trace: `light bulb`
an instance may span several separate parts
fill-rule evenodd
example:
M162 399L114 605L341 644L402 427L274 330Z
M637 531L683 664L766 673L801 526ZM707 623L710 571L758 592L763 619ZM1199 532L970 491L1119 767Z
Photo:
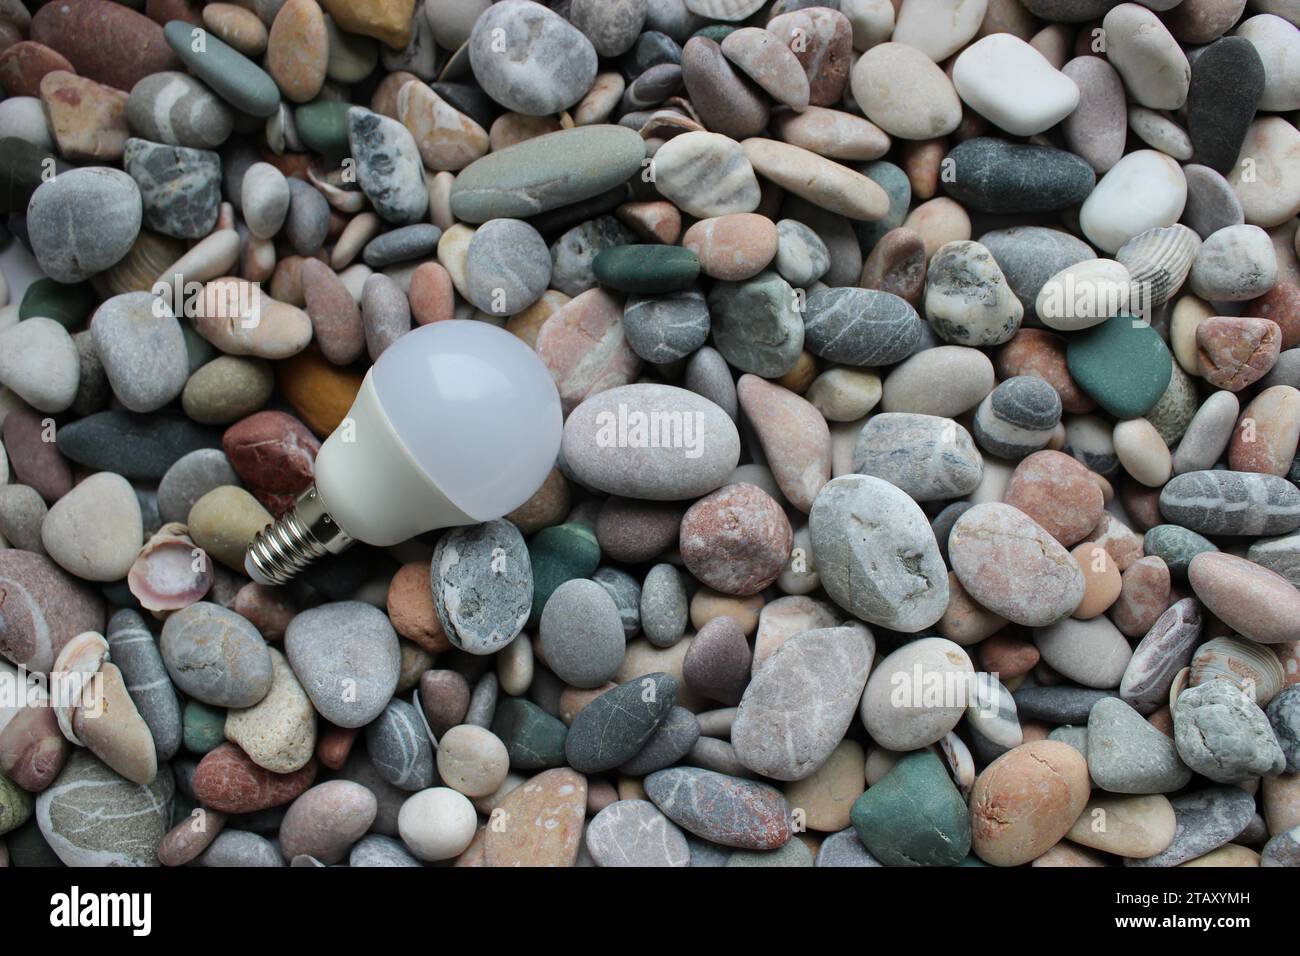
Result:
M315 485L300 496L293 510L260 532L249 548L244 567L251 578L265 585L283 585L318 557L341 552L355 541L388 547L433 529L495 520L519 507L540 488L556 460L562 435L562 406L552 377L537 355L517 337L484 321L450 320L419 327L397 339L368 371L348 416L322 446L315 463Z

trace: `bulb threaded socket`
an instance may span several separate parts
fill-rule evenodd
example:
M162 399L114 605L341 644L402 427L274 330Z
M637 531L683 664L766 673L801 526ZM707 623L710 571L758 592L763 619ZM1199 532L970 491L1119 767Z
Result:
M284 585L295 577L310 564L328 554L339 554L353 543L353 539L341 529L325 508L314 485L298 497L293 509L258 533L246 554L245 569L254 580L265 585Z

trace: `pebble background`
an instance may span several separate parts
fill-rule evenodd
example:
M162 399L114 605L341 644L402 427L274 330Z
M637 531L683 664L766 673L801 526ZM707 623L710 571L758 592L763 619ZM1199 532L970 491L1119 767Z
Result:
M0 3L0 606L0 681L51 676L74 692L0 702L0 865L185 866L1300 866L1300 6L1290 0L555 0L62 0ZM554 377L566 417L560 461L531 499L507 517L378 550L360 545L276 589L243 577L245 547L313 481L316 451L347 413L367 367L413 327L455 318L498 324L533 348ZM160 297L158 281L195 284L183 301Z

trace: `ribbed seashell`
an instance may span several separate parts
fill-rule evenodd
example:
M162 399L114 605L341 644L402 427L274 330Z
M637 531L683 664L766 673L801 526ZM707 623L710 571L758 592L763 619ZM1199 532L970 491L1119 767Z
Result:
M104 636L96 632L88 631L77 635L66 644L58 656L51 672L50 698L59 727L65 738L79 746L83 745L73 730L73 718L82 701L82 694L91 677L99 671L103 663L109 659L109 645Z
M700 123L678 112L667 110L658 110L651 114L648 120L640 127L639 132L643 139L651 139L666 140L684 133L703 130L705 128Z
M105 298L130 292L150 292L159 275L186 252L188 246L184 241L143 229L134 244L124 257L110 269L96 277L92 283Z
M1129 269L1133 282L1133 295L1131 300L1135 309L1143 306L1150 308L1161 305L1174 296L1184 283L1201 246L1201 240L1193 230L1181 224L1149 229L1125 243L1115 255L1115 259Z
M142 548L127 575L128 588L144 608L153 612L166 612L180 610L201 600L211 588L214 577L213 565L204 551L189 537L185 524L169 523L161 527Z
M1270 648L1242 638L1225 637L1214 639L1201 646L1193 657L1188 686L1194 687L1215 679L1224 679L1251 695L1258 706L1264 707L1280 692L1285 683L1285 674L1279 660Z
M976 777L974 761L968 747L956 733L950 731L939 741L938 745L956 785L963 795L966 795L973 786Z

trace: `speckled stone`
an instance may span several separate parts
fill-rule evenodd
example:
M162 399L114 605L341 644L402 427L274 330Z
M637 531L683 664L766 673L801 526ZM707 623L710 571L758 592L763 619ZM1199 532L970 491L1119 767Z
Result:
M620 800L602 809L589 823L584 834L585 844L597 866L605 867L678 867L692 864L686 839L680 830L652 804L643 800Z
M965 206L988 212L1005 213L1054 211L1082 203L1097 181L1093 169L1084 159L1073 153L1047 146L1013 143L989 137L965 140L949 152L947 158L955 166L952 182L945 182L946 191Z
M1300 527L1300 492L1286 480L1273 475L1225 471L1196 471L1176 476L1162 489L1159 500L1161 513L1172 522L1197 533L1209 535L1271 535L1286 534Z
M740 483L726 486L695 503L683 517L680 532L680 549L687 568L703 583L723 593L744 596L757 593L772 583L780 574L789 555L793 532L783 511L774 499L754 485Z
M597 55L591 41L570 23L547 8L527 0L505 0L485 11L475 23L469 42L469 60L477 82L489 96L506 108L531 116L542 116L559 112L577 103L591 86L597 72Z
M552 671L568 684L583 688L598 687L616 674L623 660L625 648L624 630L617 606L605 588L593 581L576 578L560 584L550 595L541 614L539 631L542 655Z
M182 239L197 239L207 236L216 224L220 203L221 164L219 155L213 151L180 146L163 145L136 138L126 139L123 158L124 169L138 185L142 199L144 224L153 230Z
M264 698L272 685L272 664L265 642L260 634L246 619L215 604L200 602L171 615L164 626L160 642L161 654L174 683L186 694L213 706L234 707L249 707Z
M949 601L947 575L930 525L916 503L903 492L883 479L862 475L844 475L828 483L819 494L810 514L809 527L822 585L835 602L864 621L908 633L919 632L940 620Z
M1090 774L1097 786L1112 793L1142 794L1169 793L1180 789L1191 780L1191 770L1181 761L1173 740L1142 717L1133 707L1118 698L1103 698L1093 706L1087 721L1087 757Z
M324 604L299 613L290 623L284 638L285 652L295 673L319 714L332 723L345 728L360 727L370 723L383 711L397 686L400 664L400 651L397 637L386 615L376 608L355 600Z
M1125 861L1126 866L1165 867L1176 866L1202 856L1226 844L1247 827L1255 812L1255 798L1241 788L1229 786L1212 786L1195 792L1170 798L1176 817L1176 830L1173 842L1163 851L1151 857Z
M902 490L917 502L961 498L975 490L983 477L983 461L967 429L951 419L930 415L888 412L870 417L860 432L854 453L854 471L884 479Z
M432 584L437 613L445 634L454 646L473 654L491 654L513 641L529 618L533 593L533 577L527 549L522 536L513 524L503 519L479 525L451 530L440 539L432 560Z
M1273 776L1285 770L1286 759L1263 712L1247 695L1227 681L1212 680L1207 683L1183 690L1174 703L1173 712L1175 739L1179 755L1186 764L1198 773L1220 783L1237 783L1256 776Z
M429 194L424 181L422 161L414 139L409 131L397 121L359 107L353 107L348 113L348 134L352 157L356 160L356 180L382 219L397 225L408 225L421 219L427 210Z
M991 252L978 242L956 241L942 245L931 257L926 279L925 309L932 329L945 341L966 345L985 346L1001 344L1011 339L1019 328L1025 309L1016 297Z
M746 372L773 378L786 374L797 362L805 341L805 324L795 305L794 291L776 272L768 270L750 280L740 283L718 282L707 299L711 312L714 344L731 365Z
M779 792L764 784L693 767L664 769L648 776L644 782L646 792L652 802L674 822L689 832L713 843L744 849L769 850L783 846L791 837L788 804Z
M380 715L366 727L365 738L367 752L377 772L392 785L407 791L420 791L432 785L435 777L433 751L421 716L411 704L400 700L391 700Z

